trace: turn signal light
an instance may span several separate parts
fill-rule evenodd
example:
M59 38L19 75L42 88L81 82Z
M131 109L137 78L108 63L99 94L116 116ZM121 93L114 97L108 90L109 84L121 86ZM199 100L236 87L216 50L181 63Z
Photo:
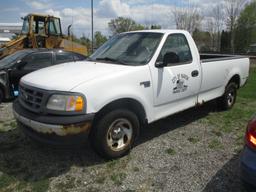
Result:
M252 119L249 123L247 128L246 139L246 144L250 147L254 149L256 149L256 118Z
M256 146L256 138L252 135L249 134L249 141Z
M66 107L67 111L78 111L76 112L82 111L84 106L83 99L81 96L70 96L67 101Z

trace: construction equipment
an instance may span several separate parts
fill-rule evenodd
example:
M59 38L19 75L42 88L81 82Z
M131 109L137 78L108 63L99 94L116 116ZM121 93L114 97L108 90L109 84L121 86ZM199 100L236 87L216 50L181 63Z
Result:
M73 42L70 34L70 30L71 24L68 28L68 36L63 35L61 25L60 18L52 16L47 15L33 14L29 14L23 18L23 25L21 33L16 39L9 42L5 44L0 46L0 59L17 51L27 48L61 48L65 50L70 51L76 52L84 55L88 55L87 47L79 44L75 42Z

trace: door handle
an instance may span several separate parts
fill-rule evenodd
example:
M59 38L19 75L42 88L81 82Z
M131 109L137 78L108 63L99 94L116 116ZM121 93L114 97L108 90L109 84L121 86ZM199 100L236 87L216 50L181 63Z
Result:
M197 77L199 75L199 71L197 70L195 70L191 72L191 76L193 77Z

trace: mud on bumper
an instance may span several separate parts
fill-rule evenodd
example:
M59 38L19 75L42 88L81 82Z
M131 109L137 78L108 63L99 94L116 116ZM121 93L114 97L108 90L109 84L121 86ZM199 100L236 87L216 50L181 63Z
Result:
M13 112L17 122L18 126L25 134L33 139L43 143L51 144L56 145L70 145L83 143L86 140L92 126L92 122L94 118L94 114L78 115L67 116L41 115L33 113L24 108L20 105L18 101L15 101L13 105Z

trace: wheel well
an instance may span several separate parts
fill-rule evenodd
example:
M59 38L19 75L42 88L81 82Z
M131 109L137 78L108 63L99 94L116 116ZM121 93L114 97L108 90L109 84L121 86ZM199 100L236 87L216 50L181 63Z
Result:
M236 83L238 89L240 86L240 76L237 74L235 75L229 80L228 84L232 82Z
M135 113L138 117L141 125L147 123L146 113L144 109L144 108L141 103L134 99L126 98L122 99L119 99L110 103L106 105L97 113L95 117L95 121L101 117L106 113L109 111L116 109L123 108L128 109Z

